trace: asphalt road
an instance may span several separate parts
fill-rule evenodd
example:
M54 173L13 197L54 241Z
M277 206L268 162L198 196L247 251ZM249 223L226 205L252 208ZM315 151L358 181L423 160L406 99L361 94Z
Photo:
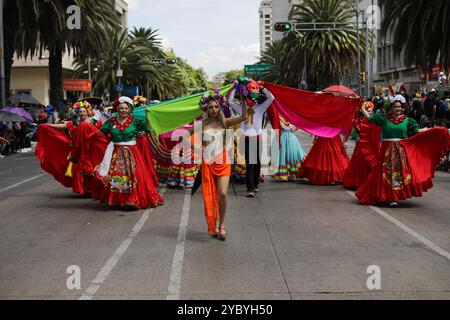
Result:
M450 174L437 171L434 187L424 197L403 202L399 208L360 206L352 194L339 186L311 186L306 182L278 183L267 177L255 199L246 199L244 186L237 185L237 198L230 188L227 221L228 240L224 242L211 238L207 232L200 190L192 199L186 191L161 188L166 205L155 209L130 212L103 206L89 199L81 198L59 184L41 169L33 153L26 153L0 159L0 299L450 299ZM307 151L310 147L311 139L303 134L301 141ZM379 279L371 283L377 286L368 286L368 277ZM78 271L81 288L76 288ZM372 275L371 267L380 272Z

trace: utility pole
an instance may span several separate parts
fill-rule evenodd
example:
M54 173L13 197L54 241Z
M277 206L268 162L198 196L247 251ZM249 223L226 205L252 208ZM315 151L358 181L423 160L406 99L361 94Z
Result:
M360 30L359 23L359 10L358 5L359 1L357 0L355 0L356 23L357 31L357 61L358 75L357 80L358 78L358 83L357 87L358 91L358 95L361 96L361 81L360 77L361 71L361 64L360 46L360 35L359 28Z
M370 60L371 60L369 52L369 30L367 20L364 15L365 35L365 60L366 66L365 65L366 74L366 89L365 93L366 97L370 97L371 95L369 91L370 91L371 87L371 82L370 65Z

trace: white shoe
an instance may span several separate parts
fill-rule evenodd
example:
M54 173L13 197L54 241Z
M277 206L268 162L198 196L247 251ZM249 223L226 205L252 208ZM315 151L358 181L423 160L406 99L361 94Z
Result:
M392 202L389 204L391 208L397 208L399 206L398 202Z

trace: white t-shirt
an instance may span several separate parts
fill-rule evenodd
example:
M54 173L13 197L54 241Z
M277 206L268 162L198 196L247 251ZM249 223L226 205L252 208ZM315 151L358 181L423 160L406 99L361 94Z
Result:
M266 95L267 99L261 104L257 104L253 107L255 112L253 116L253 124L247 123L246 125L245 120L241 122L241 128L245 133L245 135L251 137L259 135L262 133L263 116L266 111L275 99L271 92L265 88L261 91ZM237 113L242 114L242 105L234 103L233 98L235 94L235 89L233 89L230 96L231 98L229 102L230 107Z

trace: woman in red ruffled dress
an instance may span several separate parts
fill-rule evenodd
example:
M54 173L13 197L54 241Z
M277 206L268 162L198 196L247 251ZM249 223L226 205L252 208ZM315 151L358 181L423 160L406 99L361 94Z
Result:
M307 178L311 184L318 185L331 185L341 182L343 178L350 161L340 136L339 135L332 138L317 137L315 140L311 149L304 160L298 172L298 176L301 178Z
M157 190L158 182L151 157L150 144L146 134L147 130L146 126L144 122L136 119L131 113L133 105L133 101L127 97L121 97L118 104L117 115L106 121L100 129L103 134L111 140L103 155L103 159L100 164L96 166L95 171L98 179L100 179L103 185L99 192L94 198L110 205L115 205L132 209L141 209L151 207L155 207L163 204L163 199Z
M367 178L372 170L375 166L377 157L381 146L381 128L375 124L371 123L361 115L360 111L358 111L354 120L354 127L357 131L359 135L359 138L357 142L348 167L346 171L342 182L344 187L350 189L357 189ZM372 102L365 102L364 105L367 111L370 115L373 114L374 106Z
M419 197L433 186L432 180L436 167L441 159L450 149L450 140L448 131L445 127L425 128L421 129L414 119L406 117L403 113L404 97L396 96L391 107L392 112L388 115L370 115L363 106L361 113L371 122L382 128L383 141L376 165L366 180L357 190L356 196L361 204L373 205L380 202L389 203L391 207L398 207L398 200L404 200L413 197Z
M44 124L39 126L38 135L38 143L36 149L36 154L41 163L41 167L46 171L52 175L55 179L66 187L72 187L73 192L88 196L92 192L93 176L93 170L80 170L80 167L75 163L74 150L80 139L78 135L81 131L79 128L85 126L94 132L99 132L97 128L102 125L93 118L94 114L90 104L86 101L81 101L74 104L74 109L77 116L76 120L58 124Z

